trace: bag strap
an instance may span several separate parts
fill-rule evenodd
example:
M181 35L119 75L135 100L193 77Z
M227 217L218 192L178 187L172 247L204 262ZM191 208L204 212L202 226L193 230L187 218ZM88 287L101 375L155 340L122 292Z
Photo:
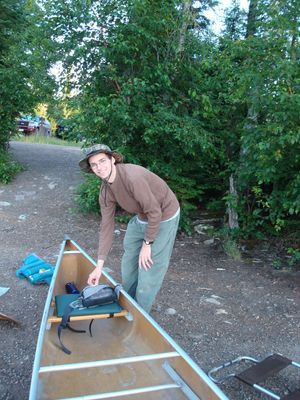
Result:
M68 348L66 348L62 342L61 337L62 330L67 328L74 332L80 333L84 333L87 331L83 330L77 330L71 327L69 324L70 315L73 310L82 306L82 300L79 298L65 307L64 313L60 324L59 325L57 329L58 336L61 347L64 352L70 356L71 352Z
M122 285L121 284L117 284L114 288L115 294L116 292L117 299L119 299L120 293L122 289Z

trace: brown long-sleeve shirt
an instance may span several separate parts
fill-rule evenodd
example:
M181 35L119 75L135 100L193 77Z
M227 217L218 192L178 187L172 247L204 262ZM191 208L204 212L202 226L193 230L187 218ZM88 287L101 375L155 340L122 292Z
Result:
M148 222L145 239L150 241L154 240L161 221L171 218L177 211L179 207L178 201L175 195L164 181L155 174L140 166L131 164L116 164L116 176L114 182L110 184L106 184L102 183L99 196L102 219L100 227L100 235L99 242L98 259L105 260L111 247L113 238L115 209L117 203L126 211L133 214L137 214L140 219Z

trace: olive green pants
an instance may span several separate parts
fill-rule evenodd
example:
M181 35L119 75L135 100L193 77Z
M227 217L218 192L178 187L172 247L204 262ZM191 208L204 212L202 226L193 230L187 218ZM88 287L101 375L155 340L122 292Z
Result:
M151 246L151 256L153 263L152 267L146 271L142 268L139 268L138 261L140 252L147 227L147 223L140 222L136 216L132 218L128 224L124 240L124 254L122 258L121 268L122 274L122 283L123 287L138 303L145 311L150 312L152 305L161 286L165 275L167 271L175 240L179 222L180 214L170 220L162 221L154 242Z

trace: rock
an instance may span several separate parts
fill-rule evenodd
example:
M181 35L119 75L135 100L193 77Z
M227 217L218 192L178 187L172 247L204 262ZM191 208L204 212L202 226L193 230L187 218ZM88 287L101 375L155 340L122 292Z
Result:
M205 301L209 303L217 305L221 305L221 303L214 298L212 297L208 298L206 298Z
M6 207L11 205L11 203L4 201L0 201L0 206L2 206Z
M197 233L202 235L206 235L208 230L213 229L213 226L209 225L201 224L197 224L199 225L195 225L194 228L195 232L197 232Z
M52 182L48 184L49 189L53 190L57 185L57 183Z
M210 238L212 239L208 239L203 242L203 244L209 246L209 245L213 245L214 243L214 238Z
M225 314L225 315L229 313L224 309L217 309L216 314L217 315Z
M172 308L169 308L164 312L168 315L174 315L178 312L176 310Z

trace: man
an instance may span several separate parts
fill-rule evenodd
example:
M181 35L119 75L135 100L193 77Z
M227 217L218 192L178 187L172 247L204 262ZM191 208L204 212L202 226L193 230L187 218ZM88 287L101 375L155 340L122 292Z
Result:
M108 146L98 143L85 151L85 156L79 163L80 167L86 172L95 174L102 179L102 183L99 196L102 219L101 223L97 266L88 279L88 285L96 285L99 281L104 263L111 247L113 238L115 210L117 203L126 211L135 215L128 224L124 240L124 253L121 264L122 284L124 288L140 305L145 311L150 312L154 300L161 286L168 267L175 239L179 221L180 213L179 203L175 195L164 181L158 176L141 166L130 164L123 164L123 155L111 150Z

